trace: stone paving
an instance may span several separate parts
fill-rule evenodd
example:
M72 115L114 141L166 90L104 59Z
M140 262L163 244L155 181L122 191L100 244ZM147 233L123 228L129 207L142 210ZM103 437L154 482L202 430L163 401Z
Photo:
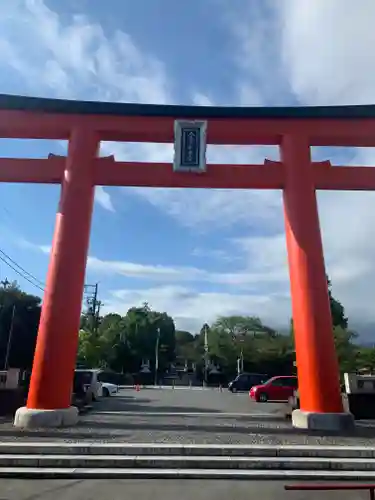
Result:
M131 442L150 442L252 444L335 444L365 446L375 446L375 427L372 422L359 423L354 434L344 436L330 435L320 433L308 434L292 428L291 423L284 418L285 405L272 403L258 404L250 401L247 394L232 394L226 390L220 391L211 389L201 390L177 389L141 389L140 393L132 389L124 389L117 395L94 404L92 411L80 417L80 423L75 427L63 429L41 429L24 431L13 428L11 420L0 421L0 441L23 439L39 441L47 441L56 440L73 441L81 440L106 442L110 441Z

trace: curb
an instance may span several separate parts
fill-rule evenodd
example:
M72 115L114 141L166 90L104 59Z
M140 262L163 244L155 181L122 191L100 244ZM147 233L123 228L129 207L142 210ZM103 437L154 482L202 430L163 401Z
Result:
M307 471L295 470L240 470L188 469L184 470L164 469L92 469L58 468L43 469L37 468L26 468L19 467L15 468L4 468L0 469L0 478L61 479L115 479L113 478L124 479L140 478L147 479L211 479L276 480L339 480L343 481L358 480L374 480L375 476L375 471L369 471L358 472L354 471L319 471L311 470Z
M340 472L355 471L359 473L368 472L375 472L375 461L367 458L349 458L343 459L337 458L285 457L265 457L211 456L183 456L129 455L125 456L117 455L40 455L2 454L0 458L0 470L7 468L41 468L46 469L53 468L76 469L130 469L187 470L205 470L210 469L219 470L232 470L250 471L265 470L271 471L278 470L283 471L292 470L307 471L312 470L317 471L333 471Z
M92 456L96 455L107 456L165 456L170 457L177 456L244 457L256 457L260 459L264 457L279 457L288 458L292 457L319 458L362 459L375 459L375 447L339 446L281 445L277 446L267 445L254 445L200 444L154 443L131 443L111 442L107 443L87 441L70 442L18 441L0 442L0 456L5 454L12 455L18 454L29 455L79 455Z

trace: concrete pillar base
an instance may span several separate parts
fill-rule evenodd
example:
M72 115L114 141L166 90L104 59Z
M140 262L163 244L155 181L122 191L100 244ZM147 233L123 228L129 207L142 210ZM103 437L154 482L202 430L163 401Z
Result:
M36 409L30 409L26 407L19 408L16 412L14 420L14 426L20 428L34 428L57 427L75 426L78 422L78 409L74 406L64 409L54 409L50 410Z
M346 432L354 429L354 416L350 413L320 413L308 412L298 409L297 409L292 412L292 422L294 427L300 429L304 429L318 431Z

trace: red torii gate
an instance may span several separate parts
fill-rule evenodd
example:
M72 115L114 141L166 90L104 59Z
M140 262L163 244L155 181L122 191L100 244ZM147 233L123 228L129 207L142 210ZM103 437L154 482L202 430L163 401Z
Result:
M335 190L375 190L375 169L364 167L331 166L329 162L311 163L310 146L375 146L375 106L305 107L281 108L223 108L72 101L0 95L0 138L62 139L69 141L67 158L52 155L47 159L0 159L0 182L13 182L61 184L62 188L53 241L27 406L16 411L15 425L23 427L73 425L78 419L76 410L70 407L73 372L75 367L81 304L88 247L95 186L126 186L254 189L282 189L290 276L301 408L293 413L293 424L298 427L320 429L337 429L354 424L351 415L344 413L341 398L316 198L316 189ZM278 145L281 149L281 162L265 161L265 165L209 165L205 174L174 172L170 163L116 162L113 157L97 158L100 140L118 141L172 143L174 139L174 123L176 119L207 120L207 143L238 145Z

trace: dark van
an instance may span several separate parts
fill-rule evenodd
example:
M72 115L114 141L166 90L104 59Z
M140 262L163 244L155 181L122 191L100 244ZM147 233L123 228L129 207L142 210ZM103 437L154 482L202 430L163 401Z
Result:
M269 379L268 375L264 374L248 373L241 373L232 381L228 385L228 390L234 393L239 391L240 392L248 392L253 386L262 384L264 382Z

